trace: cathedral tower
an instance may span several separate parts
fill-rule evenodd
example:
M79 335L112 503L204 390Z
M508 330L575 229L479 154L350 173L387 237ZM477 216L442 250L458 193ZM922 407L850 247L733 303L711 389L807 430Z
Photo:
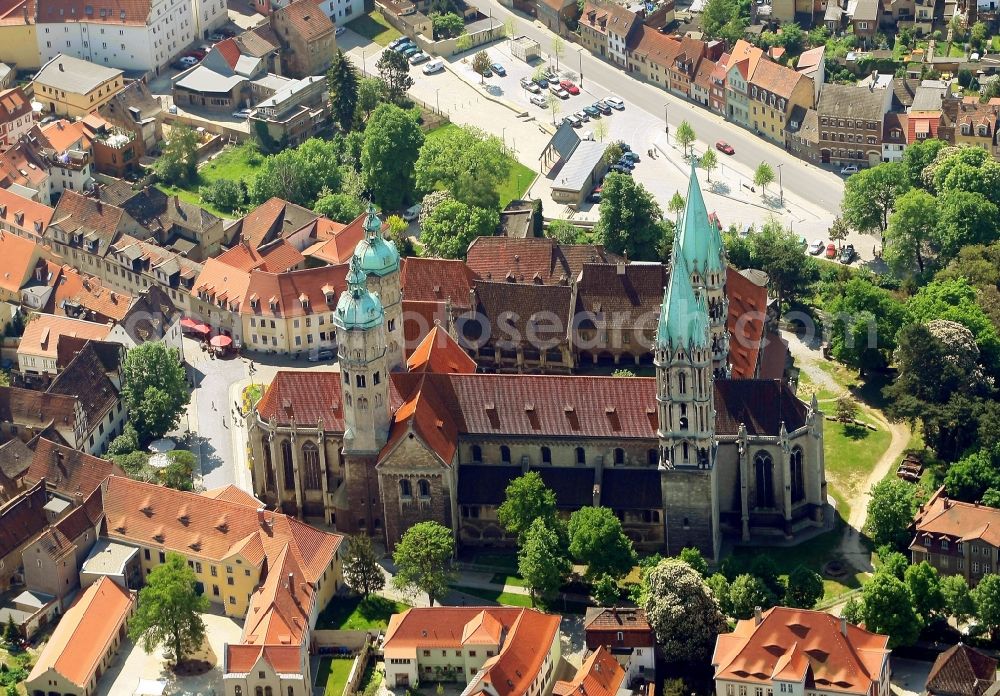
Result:
M705 298L708 308L710 331L710 344L714 371L717 377L729 377L729 334L727 328L728 301L725 289L727 261L723 242L717 225L709 220L706 206L696 174L697 159L692 157L688 191L684 211L680 219L677 231L678 256L683 257L690 275L691 283L697 295Z
M672 267L660 314L654 351L656 370L658 427L661 479L666 516L667 553L674 555L687 546L697 546L706 557L717 558L720 544L717 473L715 467L717 444L715 437L714 379L710 339L710 324L705 292L696 297L691 281L692 275L677 243L674 249Z
M386 322L385 331L387 343L387 355L388 369L393 371L403 368L405 362L402 311L401 299L400 256L393 242L385 239L381 232L382 223L374 207L370 206L364 221L364 237L355 249L353 258L361 272L366 276L368 289L377 294L381 302Z

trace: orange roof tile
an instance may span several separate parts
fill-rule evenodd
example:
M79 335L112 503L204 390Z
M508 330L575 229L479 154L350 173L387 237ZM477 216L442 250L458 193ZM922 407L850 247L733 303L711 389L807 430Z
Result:
M313 223L315 227L313 235L318 241L303 251L304 255L316 258L331 264L340 264L348 262L355 249L364 236L364 230L363 223L368 213L364 213L347 225L324 218L320 218Z
M916 533L914 544L919 545L924 535L944 536L962 541L981 540L994 546L1000 546L1000 509L989 507L984 505L962 502L949 498L942 487L919 509L914 522Z
M30 114L32 110L29 100L20 85L0 92L0 120L5 121L10 121Z
M27 324L18 347L18 352L36 356L52 358L56 357L58 340L63 335L100 340L104 340L112 328L108 325L48 314L33 313Z
M737 42L730 53L730 60L728 64L731 68L742 63L741 72L745 78L750 79L754 73L758 64L764 57L763 51L759 48L740 38Z
M306 42L316 41L334 32L334 25L327 15L319 9L317 3L312 0L296 0L285 7L275 10L275 14L283 17L288 23L301 37Z
M31 277L37 265L43 248L34 241L9 233L0 233L0 288L15 294ZM2 209L4 197L2 193L8 193L0 190L0 211ZM14 212L8 209L6 213L12 218ZM0 215L0 220L7 216Z
M346 289L347 264L276 273L272 273L259 270L252 271L240 307L241 313L266 317L292 317L331 312L340 293Z
M86 21L90 23L98 22L119 25L145 26L150 13L151 0L37 0L37 23L72 22Z
M203 495L210 498L223 500L252 507L256 509L263 506L263 502L259 500L246 491L244 491L233 484L229 484L225 486L205 491Z
M766 60L760 60L749 81L760 88L779 96L787 99L791 97L796 87L801 80L806 79L803 74L779 64Z
M405 351L409 356L423 340L432 328L439 323L443 326L448 325L447 303L443 301L422 301L402 299L403 317L403 327Z
M103 287L100 278L84 276L66 264L61 268L55 281L55 289L53 295L53 312L64 316L68 314L67 306L73 306L88 310L91 314L88 318L96 322L104 323L110 320L121 321L126 316L133 300L132 296L117 290Z
M89 149L89 142L86 142L86 133L82 123L69 121L65 119L60 119L42 127L41 132L45 139L56 152L60 154L70 149L77 148Z
M301 265L305 258L295 247L282 239L280 239L257 248L252 247L245 243L241 242L216 257L217 260L235 268L246 271L257 270L279 273L293 269Z
M553 688L553 693L557 696L569 696L573 694L577 696L616 696L624 681L625 671L614 656L602 646L597 648L585 661L572 680L556 682Z
M94 677L103 658L132 609L134 602L133 596L105 575L84 590L60 620L27 679L28 683L43 677L51 669L79 687L86 689Z
M476 274L464 261L433 258L409 257L403 260L401 272L401 284L404 295L408 300L429 301L444 301L449 300L456 309L470 309L470 294Z
M761 341L763 334L767 308L767 289L756 284L731 267L727 267L726 288L729 300L729 309L727 325L730 332L729 362L732 367L731 374L733 378L753 378L756 374Z
M31 485L44 478L48 489L56 491L68 497L74 497L78 494L88 498L109 475L125 476L119 466L108 460L93 456L70 447L56 443L41 437L37 442L31 464L25 475L25 481Z
M427 335L414 350L407 361L407 368L409 372L474 373L477 367L475 362L458 344L450 334L439 326L434 326Z
M31 199L26 198L6 189L0 189L0 222L24 229L29 233L42 237L53 217L54 209ZM0 258L6 258L6 252L0 253Z

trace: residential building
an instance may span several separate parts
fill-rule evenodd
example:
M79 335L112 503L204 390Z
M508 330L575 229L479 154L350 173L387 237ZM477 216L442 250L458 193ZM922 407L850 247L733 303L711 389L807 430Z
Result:
M163 139L160 115L162 114L162 107L159 99L153 96L144 82L139 79L127 83L122 89L114 93L108 101L97 110L98 115L113 126L133 133L141 146L139 150L140 155L152 152Z
M333 22L321 11L314 0L296 0L285 6L274 10L270 18L271 28L281 41L281 58L282 74L298 79L325 75L336 52L335 28Z
M492 696L543 696L551 691L560 655L560 617L531 609L507 607L438 607L412 608L391 617L382 646L385 658L387 686L396 689L434 681L454 681L468 685L463 693L467 695L488 694Z
M637 546L669 552L691 545L716 558L723 534L743 539L755 534L795 535L822 522L825 501L822 450L823 418L816 403L802 404L780 379L732 379L728 361L731 344L740 344L751 365L757 364L757 348L728 327L726 289L730 283L718 228L710 223L696 178L692 177L669 278L659 264L594 264L583 271L588 285L578 319L591 322L580 329L589 343L581 345L579 359L614 365L615 355L650 356L656 378L595 378L582 375L535 376L513 373L484 374L443 327L435 327L407 360L405 372L395 358L404 341L396 313L400 291L397 252L366 224L366 238L354 255L333 316L342 373L279 373L256 408L249 433L255 494L263 501L294 514L332 521L339 530L383 535L390 550L408 526L431 518L454 529L462 544L512 544L495 519L506 485L526 468L537 467L566 512L597 502L616 511ZM517 322L536 329L535 346L487 334L468 317L455 332L473 348L491 342L512 353L501 360L518 361L516 349L544 351L568 332L552 328L550 294L573 292L573 287L507 282ZM679 305L694 306L694 286L704 300L696 324L681 322ZM649 295L662 297L664 282L668 290L658 310L635 319L635 305L650 306ZM703 389L687 389L687 378L672 381L682 366L700 376ZM622 301L622 285L642 278L641 298ZM617 330L615 320L631 316L636 332ZM531 318L543 307L549 322L541 328ZM681 344L688 346L685 360L669 361ZM526 305L527 288L543 289Z
M73 56L100 66L115 68L131 72L156 74L191 43L201 38L228 20L225 3L220 0L199 0L189 3L178 0L144 0L126 6L105 0L91 1L74 0L68 4L59 0L35 0L37 5L37 46L44 62L60 54Z
M328 89L325 74L307 77L287 83L266 99L257 103L250 117L250 121L255 127L255 134L259 134L258 126L263 126L273 142L286 142L290 145L296 145L313 136L328 126L331 111ZM311 3L313 0L296 0L302 3Z
M870 632L826 612L775 607L764 612L757 609L753 618L738 621L734 632L718 635L712 659L716 696L732 696L756 689L770 689L772 693L802 694L815 689L831 693L865 696L886 696L891 693L889 637Z
M818 162L820 158L819 140L820 136L818 115L816 109L807 109L797 106L792 111L785 129L786 149L803 159L813 162Z
M175 349L182 360L184 356L181 324L181 312L174 304L164 290L157 285L152 285L131 303L125 315L117 322L108 334L107 340L122 344L128 350L150 340L162 341L167 347Z
M0 536L0 591L6 591L14 585L22 585L24 574L22 553L32 540L50 524L56 521L56 514L46 509L51 497L47 491L44 482L39 482L34 485L26 488L22 493L0 506L0 528L3 532Z
M535 6L538 19L551 31L562 36L568 36L567 22L576 19L579 13L578 4L573 0L540 0Z
M0 387L0 414L4 415L0 423L0 433L6 438L17 438L26 443L39 434L91 453L97 448L87 445L91 432L88 428L82 403L74 397L15 387Z
M43 243L44 236L55 212L51 207L20 195L9 189L0 189L0 229L36 243Z
M33 444L34 450L30 465L23 475L23 483L29 487L43 481L47 491L79 508L100 488L105 478L110 475L125 476L121 468L113 462L40 437Z
M40 150L38 142L32 142L30 134L0 153L0 188L7 189L23 197L34 200L47 206L51 204L49 165Z
M738 40L730 55L725 79L726 91L726 106L728 119L746 128L751 128L749 97L749 82L758 64L764 59L763 51L744 40Z
M939 654L935 660L926 680L924 696L982 696L996 684L998 663L997 659L960 643Z
M607 47L608 43L606 25L608 16L603 8L593 3L586 2L579 20L578 27L580 43L591 53L602 57L607 56Z
M7 64L16 66L22 70L37 69L40 65L35 16L35 0L3 0L0 4L0 60Z
M587 609L584 621L585 643L588 650L597 652L603 650L619 663L624 670L626 685L638 678L651 682L655 682L655 662L656 640L654 631L649 624L644 609L636 607L592 607Z
M986 573L995 572L1000 553L1000 539L993 532L996 524L1000 524L1000 510L982 505L952 500L941 487L927 502L920 506L914 521L914 538L910 545L913 563L919 563L926 560L943 575L962 575L971 586L976 585Z
M814 91L814 103L818 103L825 81L825 46L820 46L807 50L800 54L795 65L795 69L812 80Z
M882 140L882 162L897 162L902 161L906 143L907 125L908 115L890 112L885 115Z
M660 86L666 90L670 90L670 69L676 56L680 51L680 42L672 36L661 33L652 27L642 25L637 30L637 39L633 44L629 53L629 70L640 73L644 79Z
M874 166L882 162L883 156L882 140L885 116L891 107L892 91L869 86L831 84L825 86L816 109L818 115L820 135L819 139L820 161L840 166L848 164L864 166Z
M136 191L120 204L121 209L143 228L153 235L153 240L159 245L161 254L172 251L191 261L201 261L219 254L233 238L225 228L226 221L195 204L184 201L178 195L167 195L154 186L148 186Z
M637 33L643 25L641 16L623 6L613 2L586 2L579 20L580 39L583 46L596 55L608 58L623 68L629 66L628 58L629 47L634 41Z
M243 44L231 37L218 43L199 64L171 78L174 102L182 107L192 107L198 110L223 112L252 106L270 97L294 81L288 78L268 72L268 58L254 53L244 53Z
M106 324L101 324L68 317L45 314L31 313L17 349L18 368L21 373L28 375L54 375L58 372L56 362L58 345L63 336L77 338L105 340L111 328Z
M136 597L106 577L86 589L62 617L45 646L25 683L28 693L59 693L68 696L89 696L95 692L100 675L109 670L120 646L126 639L127 621L135 611Z
M577 671L572 680L556 682L551 693L555 696L617 696L623 692L628 693L629 681L626 677L626 672L611 653L603 647L599 647L586 658L583 664Z
M127 314L134 298L130 295L105 287L99 278L82 275L67 265L58 268L52 285L53 290L45 307L46 313L97 323L109 324L121 321Z
M729 64L731 59L729 53L724 53L714 65L710 74L709 81L710 85L708 106L713 112L721 114L724 116L727 114L726 101L726 78Z
M93 168L93 157L91 151L91 143L82 121L71 121L60 119L44 126L40 131L36 131L42 155L47 159L50 175L50 194L59 197L65 190L84 192L88 191L94 187Z
M50 265L52 256L47 249L32 240L1 232L0 234L0 301L32 309L41 309L46 303L51 291ZM0 222L12 218L15 211L3 210L4 203L0 203ZM4 192L0 192L0 200L5 199Z
M145 152L143 143L134 131L111 124L96 113L90 113L79 122L88 143L92 160L93 171L119 178L131 175L136 176L140 173L139 160Z
M951 144L959 146L965 145L982 148L995 158L1000 154L997 145L997 131L1000 124L1000 106L979 103L978 99L947 99L942 101L942 123L939 136Z
M857 2L848 4L848 8L853 11L849 16L849 24L855 34L861 41L863 47L872 48L875 36L879 30L883 12L883 5L882 0L857 0Z
M678 51L672 58L668 71L670 82L669 90L675 94L688 98L694 98L692 88L701 62L706 55L707 46L704 41L685 36L679 42Z
M790 115L796 106L807 109L813 107L814 90L811 79L792 69L767 60L760 60L751 76L749 83L749 120L754 131L771 141L784 145L785 141L785 128L788 124Z
M0 144L8 146L14 143L30 130L33 123L33 114L30 101L20 86L0 91Z
M109 101L124 85L122 69L103 66L72 55L57 53L45 61L33 79L34 99L42 103L47 112L55 115L73 118L95 111Z
M706 57L699 62L697 71L690 85L690 96L692 100L706 107L710 107L710 97L712 90L712 81L711 77L718 65Z

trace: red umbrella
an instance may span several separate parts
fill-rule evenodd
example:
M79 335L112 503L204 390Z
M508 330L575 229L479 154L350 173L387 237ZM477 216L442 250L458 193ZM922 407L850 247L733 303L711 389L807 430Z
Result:
M181 328L191 330L195 328L199 324L193 319L188 317L184 317L180 322Z
M227 347L232 344L232 340L229 336L223 335L217 335L210 340L210 344L214 347L223 348Z
M190 329L196 333L205 334L209 334L211 331L211 327L205 324L197 324Z

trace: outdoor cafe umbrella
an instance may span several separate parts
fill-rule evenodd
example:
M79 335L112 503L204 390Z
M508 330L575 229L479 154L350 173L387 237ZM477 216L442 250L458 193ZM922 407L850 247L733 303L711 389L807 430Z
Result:
M232 343L232 339L228 336L224 335L217 335L210 340L210 343L213 347L222 348L228 347Z

